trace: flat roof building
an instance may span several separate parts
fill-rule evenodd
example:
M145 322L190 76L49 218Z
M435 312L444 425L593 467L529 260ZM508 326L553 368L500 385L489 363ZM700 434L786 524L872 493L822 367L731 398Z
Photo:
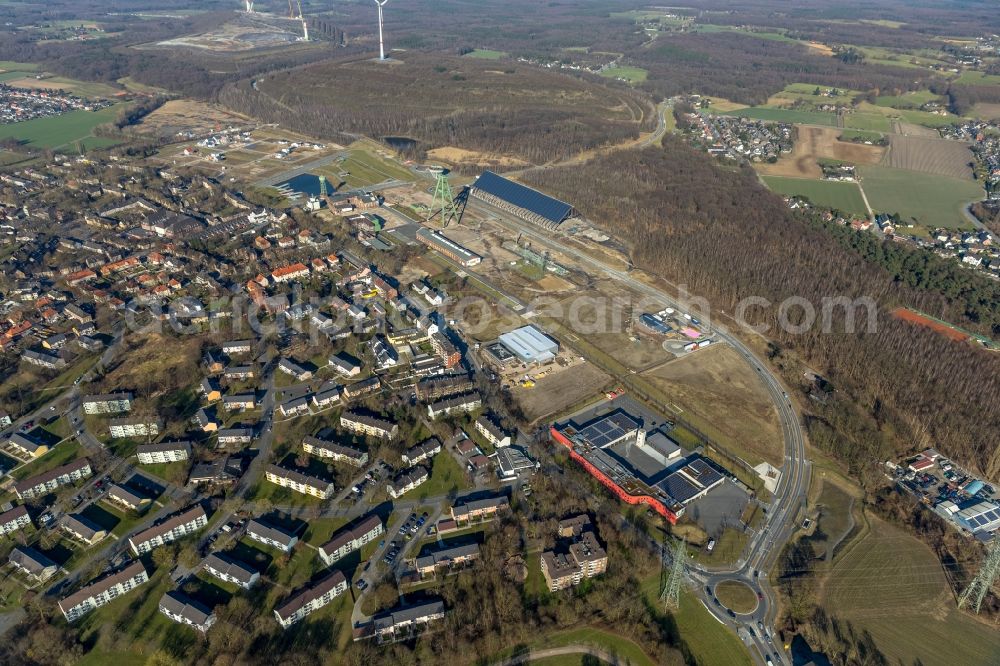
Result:
M499 342L524 363L542 363L554 359L558 353L559 347L558 343L553 340L532 324L499 335Z

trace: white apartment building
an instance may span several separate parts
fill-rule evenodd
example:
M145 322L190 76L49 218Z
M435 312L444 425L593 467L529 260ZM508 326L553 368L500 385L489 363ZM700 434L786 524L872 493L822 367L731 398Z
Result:
M274 610L275 616L279 624L286 629L316 611L330 603L337 597L344 593L348 587L347 580L342 572L336 571L303 590L296 593L284 604Z
M269 465L265 473L266 480L277 485L294 490L300 493L311 495L323 499L328 499L334 495L334 484L330 481L304 473L274 465Z
M133 394L129 392L121 392L112 394L96 395L85 396L81 400L83 411L88 414L108 414L126 412L130 411L133 398Z
M381 520L377 515L373 515L356 525L343 529L334 534L329 542L321 546L318 550L320 557L326 565L330 566L355 550L359 549L384 534L384 528Z
M191 452L191 443L188 441L176 441L172 442L163 442L156 444L139 445L136 451L137 459L140 464L157 464L175 462L186 460L190 458Z
M359 467L365 466L369 459L369 454L365 451L314 437L308 436L304 438L302 445L304 452L318 457Z
M59 606L68 622L72 622L101 606L147 582L149 578L141 562L135 561L120 571L112 574L89 585L61 600Z
M196 532L205 526L208 521L208 517L201 505L196 505L186 511L176 514L159 524L151 527L129 538L129 543L133 551L138 555L144 554L161 545L172 542L186 535Z

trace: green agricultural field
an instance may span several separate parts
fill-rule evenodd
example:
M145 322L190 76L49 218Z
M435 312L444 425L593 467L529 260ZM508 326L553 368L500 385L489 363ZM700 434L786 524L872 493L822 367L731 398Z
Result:
M464 55L471 57L492 60L497 60L507 56L507 52L487 49L476 49L471 52Z
M942 226L960 228L971 225L960 210L969 202L982 199L983 193L982 187L974 181L946 177L907 170L864 165L858 167L863 188L870 204L876 212L899 213L904 221L914 220L918 224L929 227Z
M931 102L937 102L941 101L941 97L927 90L908 92L901 95L887 95L877 97L875 104L879 106L893 107L899 109L917 109L922 105Z
M38 70L40 66L33 63L26 63L11 61L4 61L0 60L0 70L9 71L15 70L22 71L28 71L33 72Z
M648 72L644 69L638 67L626 66L614 66L601 71L599 75L609 78L624 79L633 84L642 82L646 80Z
M764 107L751 107L724 113L727 115L732 115L762 120L789 123L831 126L836 125L836 116L831 113Z
M72 147L75 142L79 141L85 150L106 147L120 142L104 137L95 137L92 132L96 126L114 121L120 106L116 105L96 112L79 110L52 117L41 118L17 123L0 125L0 139L13 137L35 148L49 148Z
M868 631L890 663L959 664L966 666L984 666L995 663L1000 650L1000 631L956 610L955 601L937 558L925 544L892 525L873 519L872 530L858 542L850 546L834 565L823 587L825 595L821 602L831 616L852 623L855 632Z
M799 40L789 37L783 33L772 30L764 30L760 31L744 29L726 25L700 24L694 27L694 32L707 33L734 32L767 40L794 43L799 43Z
M857 183L849 182L804 179L774 176L764 176L763 179L771 190L786 196L796 195L805 197L815 205L837 209L851 214L866 215L867 211Z
M953 82L957 84L974 85L1000 85L1000 75L992 75L977 71L965 71Z
M866 63L902 67L926 69L936 65L945 65L950 64L937 58L910 53L899 52L883 47L860 46L854 45L854 48L863 54Z
M961 118L952 114L941 115L929 112L917 110L899 110L900 117L906 122L934 128L950 125L960 121Z
M853 129L875 132L889 132L891 129L891 124L889 118L879 113L859 112L844 114L844 123L845 127Z

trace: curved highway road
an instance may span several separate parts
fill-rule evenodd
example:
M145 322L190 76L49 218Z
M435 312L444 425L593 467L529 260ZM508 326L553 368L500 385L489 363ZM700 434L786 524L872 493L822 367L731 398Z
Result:
M698 594L717 618L735 631L741 628L753 629L748 642L753 644L759 654L753 655L758 663L790 664L791 660L780 643L772 640L775 615L775 597L767 578L767 573L795 528L797 514L804 503L809 481L810 467L805 457L805 436L800 420L781 382L752 351L722 325L712 327L720 339L729 343L758 373L777 409L785 445L784 461L778 486L767 511L765 522L752 538L736 568L727 570L712 570L695 566L692 578L701 583ZM504 212L470 198L468 204L486 216L541 245L569 256L579 263L619 281L634 291L682 311L683 307L663 291L633 277L629 272L616 269L563 242L557 233L545 233L536 227L523 223ZM725 608L715 604L714 595L705 591L706 586L711 589L724 580L740 581L752 588L761 600L752 614L731 617ZM761 625L767 632L761 637Z

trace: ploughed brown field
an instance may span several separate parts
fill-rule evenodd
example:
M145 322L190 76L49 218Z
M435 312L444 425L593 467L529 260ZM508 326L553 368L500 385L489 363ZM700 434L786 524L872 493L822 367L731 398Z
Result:
M949 177L970 179L974 176L970 165L974 158L967 143L963 142L938 138L928 138L891 134L890 139L890 147L884 161L886 166L940 175Z
M791 154L780 158L776 164L759 164L757 170L764 175L786 176L806 178L822 178L822 171L818 164L819 159L831 159L857 164L876 164L881 161L886 151L884 147L853 143L838 140L843 129L811 126L798 126L798 135Z

